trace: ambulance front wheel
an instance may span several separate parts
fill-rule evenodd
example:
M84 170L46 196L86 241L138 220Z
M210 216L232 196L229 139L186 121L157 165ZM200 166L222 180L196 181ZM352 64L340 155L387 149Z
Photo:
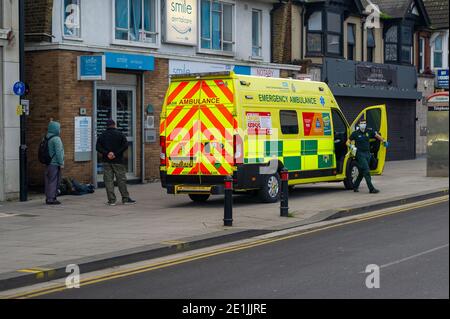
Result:
M189 194L190 199L195 202L205 202L209 199L210 195L208 194Z
M281 180L279 174L274 174L276 175L262 175L263 183L262 182L262 187L259 191L259 196L262 202L267 203L274 203L278 201L280 197L281 187Z
M347 190L352 190L354 187L354 183L359 173L359 172L356 160L352 159L347 163L346 177L344 180L344 185Z

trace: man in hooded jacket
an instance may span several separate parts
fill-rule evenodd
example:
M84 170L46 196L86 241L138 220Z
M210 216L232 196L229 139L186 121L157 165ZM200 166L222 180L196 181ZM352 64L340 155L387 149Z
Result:
M64 166L64 147L62 141L60 137L60 123L55 121L50 121L47 134L49 155L51 158L50 164L46 166L45 175L45 183L46 205L57 205L61 204L57 199L57 192L61 179L61 170Z

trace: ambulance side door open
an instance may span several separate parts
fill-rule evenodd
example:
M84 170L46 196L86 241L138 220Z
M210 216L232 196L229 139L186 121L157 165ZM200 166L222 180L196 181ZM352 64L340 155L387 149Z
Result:
M351 126L351 132L356 131L358 123L361 118L365 118L367 121L367 128L372 129L380 135L386 140L388 139L387 115L386 106L384 105L379 105L375 106L371 106L366 108L358 115L354 121ZM376 139L371 139L370 146L370 151L372 155L370 163L371 173L377 175L382 174L384 168L386 156L386 148L381 142Z

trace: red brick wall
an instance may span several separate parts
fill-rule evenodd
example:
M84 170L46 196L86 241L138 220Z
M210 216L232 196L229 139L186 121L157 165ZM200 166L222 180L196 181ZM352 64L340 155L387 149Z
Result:
M51 42L52 26L52 20L53 0L25 0L25 23L26 41L35 42L39 42L43 41L47 42Z
M29 183L31 187L43 185L43 178L44 166L38 162L37 149L40 141L45 134L50 118L60 122L62 132L61 136L65 150L65 167L62 175L75 178L82 182L89 183L93 181L92 170L93 161L81 162L74 162L74 117L79 115L79 108L86 108L88 117L93 115L93 83L89 81L77 81L77 56L88 54L84 52L60 50L52 50L50 51L35 51L26 53L26 80L30 85L30 115L28 119L27 142L29 149L28 155ZM153 105L154 111L157 142L145 145L145 173L146 179L151 179L159 178L159 118L164 98L168 85L168 59L155 59L155 70L144 73L145 87L144 91L145 97L145 110L148 104ZM137 166L136 176L141 175L141 94L140 75L138 75L138 85L136 89L136 159Z
M291 54L291 17L292 5L290 1L286 3L282 2L275 5L272 14L271 20L272 32L271 36L272 42L272 63L279 63L290 64L292 59Z

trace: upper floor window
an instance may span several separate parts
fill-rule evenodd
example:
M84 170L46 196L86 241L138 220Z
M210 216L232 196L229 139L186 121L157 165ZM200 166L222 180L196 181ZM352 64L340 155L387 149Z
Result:
M308 20L308 24L307 47L308 52L313 52L322 53L322 11L317 11L312 13Z
M231 3L212 0L201 0L201 44L200 42L201 49L229 52L233 52L233 41L234 33L233 27L234 5Z
M155 44L157 41L157 34L156 25L157 13L156 0L115 0L115 39L120 40Z
M374 62L374 55L375 47L376 43L375 42L374 29L372 28L368 28L367 31L367 61L370 62Z
M262 41L261 37L262 25L262 14L261 10L252 10L252 56L255 57L261 57L262 53Z
M341 34L342 24L341 16L339 13L327 12L327 52L333 54L341 55L341 46L342 38Z
M398 58L398 27L396 26L392 26L386 31L385 36L385 61L388 62L397 62Z
M413 35L412 28L408 26L402 26L402 37L401 58L401 62L411 64L412 62L412 49Z
M418 68L420 73L423 73L425 69L425 39L424 37L420 37L419 40L419 57L418 61L419 63Z
M355 51L356 51L355 47L356 43L355 36L356 25L354 24L347 24L347 59L350 60L354 60L355 58Z
M318 53L330 55L342 55L342 51L341 47L342 41L342 17L340 13L330 12L314 11L309 17L307 25L307 52L313 54ZM326 43L326 47L323 48L324 43Z
M80 7L80 0L64 0L63 11L63 33L64 37L79 38L81 37L81 25L80 12L81 14Z
M436 68L442 68L443 62L442 64L443 50L443 40L442 36L437 36L434 42L433 59L433 67Z

